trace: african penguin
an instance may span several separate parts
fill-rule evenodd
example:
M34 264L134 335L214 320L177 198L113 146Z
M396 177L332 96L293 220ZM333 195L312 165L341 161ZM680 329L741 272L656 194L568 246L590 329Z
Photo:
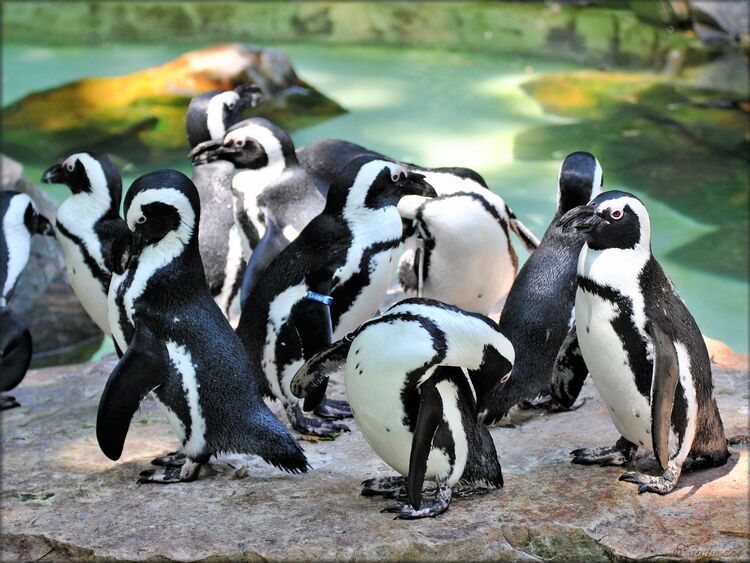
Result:
M421 175L406 172L401 165L367 156L354 159L343 169L329 191L325 209L274 259L245 302L237 330L253 362L256 373L261 376L259 386L265 395L282 401L294 428L304 433L329 437L346 428L342 425L304 416L298 402L289 389L290 380L304 360L370 318L378 309L386 293L391 278L392 262L402 234L401 219L395 206L401 197L409 194L428 195L433 192ZM334 401L323 401L324 385L315 397L309 397L305 404L305 410L317 408L317 413L328 418L340 418L351 415L347 405Z
M119 342L125 353L109 377L100 401L97 418L97 439L102 450L111 460L119 459L133 414L151 390L165 410L187 458L180 468L169 466L142 472L139 482L174 482L194 480L211 455L223 453L251 453L286 471L305 472L308 466L302 450L280 421L272 414L259 395L246 351L208 291L198 245L200 207L198 190L187 177L175 170L160 170L140 177L132 185L125 199L125 217L131 234L121 273L115 275L110 291L110 308L127 317L130 328L126 341Z
M252 257L254 264L251 270L257 274L255 278L243 280L241 291L242 302L265 269L281 248L293 240L311 220L323 210L325 199L321 192L320 183L315 176L298 164L292 140L284 130L264 118L253 118L238 123L228 130L221 145L210 147L195 155L197 159L212 162L218 159L230 162L234 165L235 173L232 181L235 221L239 228L244 258L249 261ZM266 235L275 239L263 246L265 252L255 256L254 251ZM267 228L267 220L270 216L279 228L269 232Z
M16 387L24 377L31 361L32 351L32 341L31 336L24 322L9 307L9 302L18 279L27 263L31 246L31 238L34 234L53 235L53 230L49 221L37 211L33 201L28 195L13 191L0 191L0 410L21 406L13 397L1 394Z
M120 208L122 185L120 173L105 153L81 152L69 156L63 161L48 168L41 177L44 183L61 183L67 185L72 193L58 208L55 229L56 235L62 247L69 282L86 312L105 334L111 334L107 312L107 298L113 263L118 260L119 241L127 237L127 227L119 214Z
M487 428L478 419L478 414L485 406L491 390L502 383L514 360L513 346L491 319L430 299L411 298L398 303L330 347L313 356L293 378L291 387L296 396L306 397L325 381L326 374L340 365L345 365L347 395L358 425L370 446L386 463L407 479L392 477L370 479L364 482L363 495L397 496L405 484L409 503L385 509L403 519L434 517L448 509L454 487L460 480L469 484L502 487L502 474L494 444ZM422 486L425 479L437 482L436 500L422 502Z
M513 344L516 354L512 377L490 402L484 421L488 424L493 424L505 416L513 405L548 395L554 368L586 369L580 360L577 340L565 340L572 323L577 281L576 266L579 253L585 241L585 233L565 232L557 224L562 215L574 207L585 204L600 193L603 185L602 168L594 156L586 152L574 152L566 157L560 167L557 191L557 210L538 248L530 255L518 274L505 302L499 322L501 328ZM549 401L537 404L556 411L561 407L556 403Z
M244 109L256 106L263 98L257 86L243 84L230 91L216 90L200 94L192 99L186 115L186 128L188 140L192 149L189 155L193 161L192 179L199 192L202 212L199 233L199 247L210 292L226 315L239 290L246 263L242 256L241 239L234 219L231 190L234 167L230 162L222 160L208 162L196 155L207 145L220 144L228 128L241 120L241 114Z
M695 465L722 466L729 456L723 426L714 395L709 356L698 326L674 287L651 252L651 226L648 212L639 198L625 192L611 191L600 194L587 205L576 207L561 218L559 224L563 231L576 231L586 236L578 262L578 286L575 302L576 333L583 359L621 437L613 447L583 449L572 452L574 464L620 465L630 460L639 445L653 452L663 472L658 477L629 470L619 479L638 484L640 492L668 493L675 487L688 457ZM585 377L585 370L574 371L557 371L552 387L553 395L565 403L581 387L577 377Z

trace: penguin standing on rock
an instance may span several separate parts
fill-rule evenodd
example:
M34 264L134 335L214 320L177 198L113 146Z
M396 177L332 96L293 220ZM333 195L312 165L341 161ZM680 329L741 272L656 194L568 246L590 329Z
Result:
M324 209L325 199L320 181L311 173L299 165L292 140L284 130L264 118L253 118L238 123L228 130L221 144L206 147L194 154L194 162L213 162L218 159L230 162L234 165L235 173L232 181L235 221L239 227L244 257L249 263L241 291L242 302L267 266L284 247L295 238L310 221Z
M424 195L435 194L421 175L408 172L396 163L367 156L355 159L344 168L330 188L325 209L276 258L250 293L244 305L237 330L254 364L254 371L261 376L259 386L265 395L282 401L294 428L306 434L331 437L347 427L337 423L305 417L289 386L292 377L305 360L368 319L376 312L386 293L391 278L392 262L402 234L402 224L396 205L401 197L411 194ZM346 403L324 400L325 385L321 385L314 396L308 396L304 408L327 418L341 418L352 415Z
M71 155L62 162L49 167L41 177L44 183L61 183L67 185L72 193L58 208L55 228L56 234L62 248L69 281L84 309L105 334L111 334L107 311L107 295L110 283L113 262L117 261L121 240L127 237L127 227L119 214L122 188L121 176L109 158L103 153L84 152Z
M53 235L52 226L46 218L37 212L33 202L28 195L13 191L0 191L0 393L13 389L21 382L31 362L32 350L32 338L23 321L11 311L8 304L16 283L28 261L31 244L31 238L34 234ZM14 397L0 394L0 409L3 410L20 406Z
M614 446L582 449L572 452L574 464L622 465L630 460L639 446L653 452L663 472L657 477L629 470L619 480L637 484L640 493L647 491L666 495L677 483L684 464L714 467L723 465L729 456L723 426L714 395L709 355L698 326L671 282L651 253L651 226L648 212L640 200L626 192L610 191L601 194L587 205L576 207L561 218L558 225L565 232L576 231L586 237L578 262L578 286L575 303L576 332L582 356L616 427L622 436ZM559 370L553 382L553 395L564 403L570 401L580 388L583 371Z
M194 156L207 146L214 146L221 141L229 128L240 120L242 111L246 108L255 107L263 98L258 86L243 84L230 91L216 90L200 94L191 100L186 117L187 137L192 149L189 156L193 157L193 181L199 191L202 211L200 228L199 246L210 291L223 311L227 314L232 303L237 295L246 264L243 258L240 236L234 220L231 189L234 167L229 161L219 160L209 162Z
M491 400L484 421L488 424L493 424L505 416L513 405L549 394L554 369L573 369L584 370L578 380L583 383L587 370L581 359L575 332L566 341L573 319L577 281L576 267L578 256L587 236L583 233L563 231L556 223L568 211L580 205L584 205L599 194L603 185L603 171L597 159L588 152L576 152L567 156L561 166L558 178L557 199L557 210L538 248L531 254L518 274L505 302L499 322L500 327L513 343L516 354L512 378ZM559 410L562 406L553 401L535 403L553 410ZM579 390L569 390L577 397Z
M363 495L400 496L405 488L409 503L384 509L402 520L436 516L448 510L454 486L461 482L470 486L502 487L503 478L495 447L487 427L478 421L478 413L484 409L491 390L502 382L514 359L513 347L494 322L489 318L429 299L412 298L400 302L310 359L293 378L291 388L296 396L305 397L316 393L319 385L324 384L327 373L340 365L346 365L346 390L356 421L367 441L381 458L404 477L375 478L364 481ZM425 479L437 482L436 499L422 502L422 486Z
M126 352L109 377L100 401L97 419L97 439L102 450L111 460L119 459L133 414L150 391L164 407L186 457L181 467L167 466L142 472L140 483L167 483L196 480L201 466L213 455L224 453L251 453L288 472L305 472L308 467L303 451L287 430L262 401L250 371L251 365L240 341L208 292L198 246L199 194L188 177L174 170L161 170L139 177L131 187L124 202L127 226L132 232L120 272L114 277L110 293L110 307L128 320L129 332L119 343Z

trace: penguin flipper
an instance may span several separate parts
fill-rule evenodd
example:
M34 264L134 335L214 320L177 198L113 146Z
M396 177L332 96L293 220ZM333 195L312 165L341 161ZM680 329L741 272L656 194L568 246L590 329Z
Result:
M7 391L16 387L23 379L31 362L32 352L32 340L31 335L23 321L8 308L0 308L0 358L0 391Z
M669 461L669 435L676 389L679 378L679 367L674 342L654 323L649 323L648 330L653 342L655 359L652 379L651 400L652 437L655 457L663 470L667 469Z
M146 395L162 383L168 360L165 345L146 327L136 325L134 336L124 355L109 376L100 400L97 416L97 439L103 453L112 460L116 460L120 457L131 420Z
M254 249L246 268L242 281L240 291L240 301L243 306L249 294L261 278L263 274L273 260L289 243L278 224L270 213L266 211L265 218L265 224L266 228L265 233Z
M540 241L517 217L510 208L506 205L506 212L509 218L509 227L523 243L527 251L531 253L538 248Z
M578 397L589 371L581 352L577 336L576 326L573 324L563 342L553 365L550 391L551 397L566 408L572 407Z
M329 374L338 369L346 360L351 344L351 339L344 338L314 355L300 368L292 379L291 384L291 390L294 395L300 398L305 398L310 393L315 391L325 380L327 381Z
M409 502L415 510L419 510L422 499L422 489L427 467L427 462L435 433L443 418L442 400L432 377L420 385L420 401L419 410L413 434L407 483L408 498Z

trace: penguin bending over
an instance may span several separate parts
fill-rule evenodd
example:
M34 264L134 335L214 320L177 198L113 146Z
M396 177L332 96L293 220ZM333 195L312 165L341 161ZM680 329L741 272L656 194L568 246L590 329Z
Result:
M29 331L22 319L12 312L8 305L16 283L28 261L31 244L31 238L34 234L53 235L53 230L49 221L37 211L33 201L28 195L13 191L0 191L0 410L21 406L14 397L3 394L14 388L22 381L30 364L32 355L32 339Z
M381 304L390 282L393 258L400 241L402 227L396 204L403 195L434 193L421 175L407 172L401 165L367 156L356 159L347 165L330 188L325 209L276 257L250 293L244 305L237 330L253 362L255 372L260 376L259 386L264 395L282 401L293 427L303 433L330 437L347 428L341 424L305 417L289 386L292 377L306 359L370 318ZM347 403L323 400L326 385L322 385L316 394L305 402L305 410L317 409L316 413L329 418L342 418L351 415Z
M213 146L222 140L228 128L241 120L241 114L244 109L254 107L263 99L258 86L243 84L233 90L227 91L216 90L200 94L191 100L186 117L186 132L192 150L189 156L193 161L192 179L200 195L202 212L199 233L199 246L210 292L226 315L238 292L246 264L242 254L241 239L234 219L231 189L234 167L230 162L222 160L208 162L196 155L207 145Z
M221 143L205 147L193 157L201 162L213 162L218 159L230 162L234 165L235 173L232 182L235 221L238 226L245 260L254 262L247 270L253 274L242 281L241 299L243 303L249 292L278 252L294 239L311 220L323 210L325 200L319 180L298 163L292 140L284 130L264 118L252 118L238 123L229 129ZM279 227L268 230L268 223L271 219ZM262 245L263 252L255 256L255 249Z
M583 359L622 437L610 448L575 449L573 463L609 465L621 465L630 460L639 446L653 452L663 472L659 477L630 471L622 475L620 480L638 484L639 494L646 491L666 494L674 488L688 459L699 465L714 467L723 465L729 456L723 426L714 395L709 356L698 326L671 282L651 253L651 226L648 212L640 200L628 192L610 191L601 194L587 205L576 207L561 218L559 224L563 231L577 231L586 237L578 262L578 286L575 303L576 333ZM552 389L553 395L564 404L569 403L580 387L585 369L556 371Z
M49 167L41 177L44 183L59 183L67 185L72 193L58 208L55 228L55 232L62 248L69 282L86 312L106 335L111 334L107 310L107 295L111 278L113 265L119 258L120 242L128 237L125 223L119 214L122 188L121 175L105 153L84 152L71 155L62 162Z
M511 379L490 401L484 420L486 424L493 424L505 416L513 405L523 401L532 401L538 397L548 395L557 357L573 359L580 358L577 340L566 340L574 318L575 294L577 286L577 258L586 239L585 233L564 231L557 223L566 212L580 205L584 205L599 194L603 185L603 171L597 159L587 152L574 152L567 156L561 165L558 177L557 210L538 248L531 254L518 274L505 302L499 322L501 328L511 341L516 351L516 358ZM562 408L557 402L535 403L555 411ZM579 389L569 391L577 397ZM579 362L581 370L586 368Z
M196 480L201 466L213 455L224 453L251 453L280 468L293 473L305 472L308 467L303 451L281 422L272 414L259 395L246 351L208 291L198 245L200 206L197 189L187 177L175 170L160 170L140 177L132 185L125 199L125 213L128 229L132 232L122 268L114 277L110 290L110 309L127 318L129 330L124 340L121 333L114 333L125 353L109 377L100 401L97 418L97 439L102 450L111 460L119 459L132 417L147 394L152 391L165 410L187 458L180 469L169 466L142 472L140 482L167 483Z
M305 397L315 393L332 369L345 364L347 394L357 423L367 441L380 458L407 479L390 477L366 480L362 495L396 496L405 483L409 503L384 509L402 520L437 516L448 509L454 487L459 481L498 488L504 484L495 447L487 427L478 421L478 413L485 408L491 390L502 382L514 359L513 346L491 319L430 299L411 298L400 302L310 359L293 378L291 388L296 396ZM425 479L437 482L436 499L422 502L422 486Z

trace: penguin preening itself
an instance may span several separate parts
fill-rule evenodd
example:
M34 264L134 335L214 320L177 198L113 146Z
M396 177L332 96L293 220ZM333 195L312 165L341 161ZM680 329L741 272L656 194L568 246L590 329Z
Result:
M502 473L493 441L486 426L478 421L478 413L485 408L491 390L502 383L513 362L514 348L491 319L430 299L411 298L400 302L310 359L293 378L291 388L296 396L305 397L317 390L332 369L345 364L347 394L357 423L366 439L377 455L403 476L370 479L364 482L363 495L398 496L405 484L409 503L384 510L405 519L437 516L448 509L454 487L458 482L496 488L503 485ZM422 502L422 486L425 479L437 482L436 499Z
M600 194L587 205L576 207L561 218L558 225L565 231L576 231L586 236L578 262L578 286L575 302L575 331L582 356L615 425L622 436L613 447L579 449L572 452L574 464L620 465L630 460L639 446L653 452L663 472L659 477L628 471L619 479L638 484L640 492L668 493L674 488L688 458L697 466L722 466L729 456L723 426L714 395L709 355L698 326L671 282L651 253L651 226L648 212L640 200L627 192L611 191ZM553 396L564 403L569 402L580 386L586 370L557 370L552 388Z
M125 199L125 216L131 235L121 272L114 277L110 293L110 306L128 319L130 328L127 340L119 342L125 353L109 377L100 401L97 419L97 439L102 450L111 460L119 459L133 414L151 390L165 410L187 458L181 468L169 466L142 472L140 482L174 482L194 480L211 455L223 453L251 453L286 471L305 472L308 466L303 451L281 422L273 415L261 398L251 372L252 367L243 346L208 291L198 246L200 208L198 191L187 177L175 170L160 170L140 177L132 185Z
M24 322L9 308L8 304L16 283L28 261L31 244L31 238L34 234L53 235L53 230L49 221L37 211L33 201L28 195L13 191L0 191L0 410L21 406L13 397L2 394L14 388L22 381L31 362L32 350L32 338Z
M252 287L279 251L295 238L302 230L325 206L324 188L316 177L300 165L297 159L293 142L285 131L268 120L261 118L252 118L238 123L229 129L221 144L206 147L195 155L194 160L213 162L217 159L228 161L234 165L235 173L232 181L235 221L239 228L244 258L248 261L248 269L240 291L242 303ZM267 227L271 221L275 224L271 228ZM262 250L256 255L256 249Z
M55 231L62 248L69 281L83 308L105 334L111 334L107 311L107 295L110 283L113 263L119 259L119 241L127 237L127 228L119 213L121 200L122 184L119 172L105 153L81 152L69 156L63 161L48 168L42 176L42 182L66 184L72 193L58 208L55 226Z
M530 255L518 274L509 292L498 324L513 344L516 354L512 378L492 399L484 419L485 423L492 424L503 418L514 404L548 395L557 356L570 361L580 358L576 340L565 340L573 321L577 280L577 260L587 235L581 232L565 232L557 223L564 214L575 207L586 204L600 193L603 185L602 167L594 156L586 152L574 152L567 156L561 165L558 177L556 212L538 248ZM579 389L569 391L577 397ZM558 404L551 404L550 408L558 408Z
M242 254L241 239L234 218L231 188L234 166L229 161L219 160L209 162L197 155L203 147L220 142L230 127L241 120L241 114L244 109L254 107L263 99L258 86L243 84L233 90L227 91L216 90L200 94L191 100L186 117L186 130L191 149L190 156L193 161L192 179L198 190L201 201L201 222L199 228L199 245L209 289L226 315L238 292L246 264Z
M303 433L330 437L347 427L337 423L305 417L289 386L292 377L306 359L370 318L377 310L386 294L390 282L393 258L402 234L402 223L396 207L399 198L409 194L427 195L434 193L422 176L405 170L401 165L365 155L350 162L341 172L330 188L325 209L271 262L264 275L252 289L244 305L237 330L252 360L262 394L282 401L293 427ZM348 405L322 399L326 390L323 384L314 397L307 397L305 408L328 418L350 417Z

